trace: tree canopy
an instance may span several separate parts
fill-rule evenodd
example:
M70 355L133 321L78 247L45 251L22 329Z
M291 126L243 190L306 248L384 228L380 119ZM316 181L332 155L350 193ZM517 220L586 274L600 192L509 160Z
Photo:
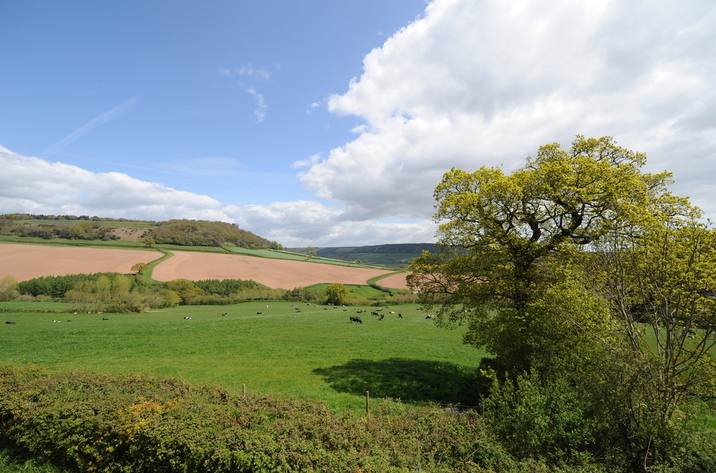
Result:
M540 382L581 390L578 399L609 403L613 408L608 419L600 414L588 421L611 427L592 438L619 442L636 457L668 459L676 427L674 421L689 396L702 395L703 400L714 395L714 365L709 354L716 341L716 237L712 229L698 220L701 212L686 199L670 194L671 172L643 173L646 155L619 147L611 137L589 138L578 135L568 151L556 143L540 146L536 158L528 157L524 166L508 175L500 169L483 167L471 172L452 168L435 190L439 253L425 253L413 262L409 284L427 308L437 308L438 325L468 324L465 342L492 352L501 376L524 377L514 389L533 392L535 372ZM510 404L494 401L495 407ZM495 390L505 396L505 387Z

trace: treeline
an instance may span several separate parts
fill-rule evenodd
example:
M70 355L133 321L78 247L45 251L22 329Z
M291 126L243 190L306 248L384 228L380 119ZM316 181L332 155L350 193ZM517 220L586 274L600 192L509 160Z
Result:
M184 305L218 305L239 303L251 300L274 300L281 299L287 291L280 289L271 289L252 280L240 280L234 279L193 281L180 279L159 283L148 283L135 275L125 275L117 273L97 273L41 277L21 282L0 280L0 300L37 300L54 299L72 303L72 311L138 313L147 308L152 309Z
M0 235L51 239L55 238L89 240L117 240L121 238L114 234L116 225L112 226L104 224L108 222L126 222L130 228L140 228L131 224L141 223L143 228L147 223L155 226L144 231L142 237L150 246L154 244L169 244L187 246L234 246L259 249L284 249L278 242L268 240L246 230L240 229L237 225L215 221L177 219L161 222L106 218L83 216L66 216L23 214L0 214ZM38 219L49 223L37 223ZM60 223L50 223L55 221Z
M99 222L95 222L82 221L75 225L63 224L59 225L47 224L18 223L8 219L0 219L0 234L9 236L32 237L47 239L61 238L66 239L95 240L117 240L120 238L113 234L113 229L108 227L103 227Z
M218 221L214 222L202 220L168 220L147 231L144 236L159 244L171 244L189 246L224 246L229 245L247 248L254 248L261 249L265 248L282 249L281 245L258 236L251 232L241 229L236 225Z
M0 365L0 443L29 454L38 460L74 471L187 472L321 472L406 473L416 471L435 473L543 473L572 472L593 473L611 471L588 461L576 461L552 467L537 459L518 460L508 452L491 431L490 420L474 411L457 412L436 407L411 407L387 401L372 409L369 416L361 418L337 414L319 402L272 395L234 393L215 386L193 386L180 380L146 375L122 374L106 375L84 372L50 372L41 368Z

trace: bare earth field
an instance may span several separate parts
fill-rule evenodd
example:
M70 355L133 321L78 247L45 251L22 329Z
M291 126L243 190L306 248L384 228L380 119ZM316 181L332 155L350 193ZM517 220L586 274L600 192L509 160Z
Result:
M391 271L362 268L354 268L315 263L231 255L184 252L176 251L173 257L159 264L154 270L152 276L155 280L164 281L181 278L193 280L212 279L250 279L273 288L291 289L321 283L366 284L367 280ZM397 288L406 287L404 275L382 279L379 284L386 287Z
M65 247L57 247L37 245L7 244L0 244L0 277L11 275L21 281L43 276L54 276L85 273L110 272L129 273L133 265L140 262L148 263L163 256L160 252L112 249Z
M381 279L377 283L379 286L396 289L408 289L406 279L407 273L401 273L403 274L398 274Z

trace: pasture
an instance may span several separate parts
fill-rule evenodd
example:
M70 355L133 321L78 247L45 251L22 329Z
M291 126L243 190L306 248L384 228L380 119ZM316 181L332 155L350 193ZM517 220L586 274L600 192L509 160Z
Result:
M477 393L479 380L475 373L483 353L461 343L463 330L438 329L416 305L396 306L382 311L383 321L369 313L377 308L364 307L368 311L357 315L355 309L271 301L222 306L184 306L141 314L95 314L43 313L21 310L17 304L0 303L3 321L15 321L14 325L0 324L0 363L36 363L55 369L84 370L109 373L128 371L167 375L198 383L214 383L239 392L245 383L249 391L320 399L337 409L358 410L364 405L364 391L370 390L373 398L390 397L412 402L423 401L469 404ZM349 322L349 316L361 316L362 324Z

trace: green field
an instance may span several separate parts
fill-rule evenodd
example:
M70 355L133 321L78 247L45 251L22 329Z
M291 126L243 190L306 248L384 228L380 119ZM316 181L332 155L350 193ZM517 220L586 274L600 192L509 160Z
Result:
M271 301L224 306L183 306L145 314L59 314L8 310L2 313L3 321L15 321L14 325L0 324L0 363L38 363L54 369L85 369L98 372L143 372L180 377L192 382L217 384L239 391L245 383L248 390L320 399L339 409L359 409L363 404L364 391L369 390L376 397L384 396L412 401L463 402L483 353L461 344L462 330L439 329L414 305L384 309L385 319L380 321L368 311L360 315L364 324L350 323L349 316L356 315L353 308L327 308L299 303ZM401 319L389 309L403 314Z

